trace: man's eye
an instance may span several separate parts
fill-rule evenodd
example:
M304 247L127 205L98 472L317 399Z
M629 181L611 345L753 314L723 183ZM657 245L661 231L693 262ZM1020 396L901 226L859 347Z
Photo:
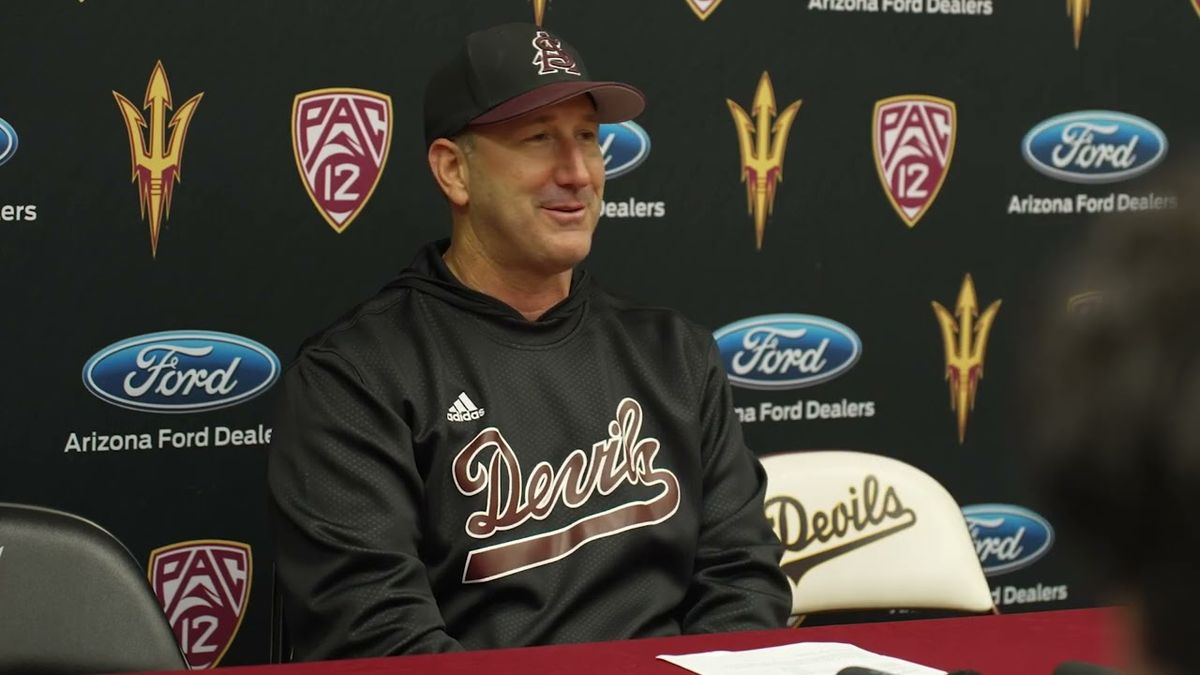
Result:
M597 132L589 130L587 131L580 132L580 138L587 141L595 141L598 136Z
M549 134L543 132L541 133L532 134L525 139L530 142L541 142L546 140L550 138Z

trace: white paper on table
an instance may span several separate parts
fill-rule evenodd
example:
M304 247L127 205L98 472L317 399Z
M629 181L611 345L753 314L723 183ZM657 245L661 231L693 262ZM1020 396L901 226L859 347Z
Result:
M701 675L834 675L843 668L854 666L876 669L894 675L945 675L945 671L934 669L897 658L880 655L849 644L826 642L804 642L774 647L739 651L718 651L679 655L659 655L658 658Z

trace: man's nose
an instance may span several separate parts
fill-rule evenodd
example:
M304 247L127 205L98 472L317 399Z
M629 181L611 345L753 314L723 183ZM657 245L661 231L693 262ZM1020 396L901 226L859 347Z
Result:
M575 189L579 189L590 186L593 182L589 162L592 154L598 153L598 149L592 149L573 140L563 143L560 149L558 165L556 169L555 180L561 186Z

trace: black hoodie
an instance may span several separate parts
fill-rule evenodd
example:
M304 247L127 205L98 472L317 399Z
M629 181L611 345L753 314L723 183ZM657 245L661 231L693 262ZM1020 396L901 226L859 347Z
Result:
M392 284L305 344L287 372L269 460L269 489L288 629L298 658L321 659L533 645L779 627L789 615L790 589L779 568L780 546L763 514L764 473L745 445L710 333L669 310L634 307L593 287L585 273L576 271L569 297L532 323L503 303L461 285L443 264L444 241L428 245Z

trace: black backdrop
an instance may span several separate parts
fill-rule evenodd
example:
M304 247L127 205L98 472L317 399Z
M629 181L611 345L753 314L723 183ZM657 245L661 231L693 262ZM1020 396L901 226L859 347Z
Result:
M678 310L715 329L746 318L787 312L829 318L851 328L863 343L860 361L834 380L791 390L734 389L737 406L791 405L800 400L874 402L873 417L747 422L747 441L759 452L827 448L870 450L910 461L942 481L962 504L1031 505L1022 466L1019 371L1031 365L1031 322L1040 306L1068 301L1047 297L1042 278L1086 232L1091 214L1010 214L1011 198L1147 193L1199 141L1197 79L1188 68L1200 58L1200 9L1189 0L1092 0L1077 46L1063 1L949 0L936 6L970 13L892 12L891 3L826 0L549 0L543 23L575 43L596 76L623 79L642 87L651 103L638 123L651 140L646 161L606 186L610 202L661 202L662 217L605 217L587 265L611 291ZM147 563L153 550L183 542L226 540L250 546L253 579L240 630L222 613L220 634L233 638L223 665L266 661L272 559L264 507L265 444L159 448L159 429L269 428L272 390L231 407L169 415L116 406L92 394L80 377L86 361L111 344L160 331L219 331L262 343L286 366L302 339L389 280L425 241L445 235L449 220L425 168L420 116L422 83L467 32L495 23L533 20L531 0L286 1L13 0L2 11L0 114L20 142L0 167L0 275L5 301L0 499L61 507L103 523ZM391 96L394 116L388 157L376 190L343 234L331 229L306 193L293 156L290 115L297 93L350 86ZM1021 140L1036 125L1060 114L1095 110L1127 113L1151 122L1170 140L1166 160L1132 181L1088 185L1047 177L1022 157ZM875 102L903 94L940 97L956 103L954 152L941 190L914 228L902 222L881 186L871 144ZM130 169L130 139L112 92L139 104L158 61L163 62L176 108L203 91L183 146L182 172L154 254ZM758 251L728 98L749 112L762 72L768 71L779 109L802 100L786 145L783 177ZM942 339L931 301L953 308L966 273L973 277L981 310L1002 299L991 333L984 372L962 444L948 395ZM1042 558L992 580L1004 611L1082 606L1099 602L1077 570L1053 547ZM78 452L70 440L98 436L150 433L152 448ZM1015 591L1041 586L1070 588L1050 602L1018 601ZM1088 0L1066 3L1088 12Z

